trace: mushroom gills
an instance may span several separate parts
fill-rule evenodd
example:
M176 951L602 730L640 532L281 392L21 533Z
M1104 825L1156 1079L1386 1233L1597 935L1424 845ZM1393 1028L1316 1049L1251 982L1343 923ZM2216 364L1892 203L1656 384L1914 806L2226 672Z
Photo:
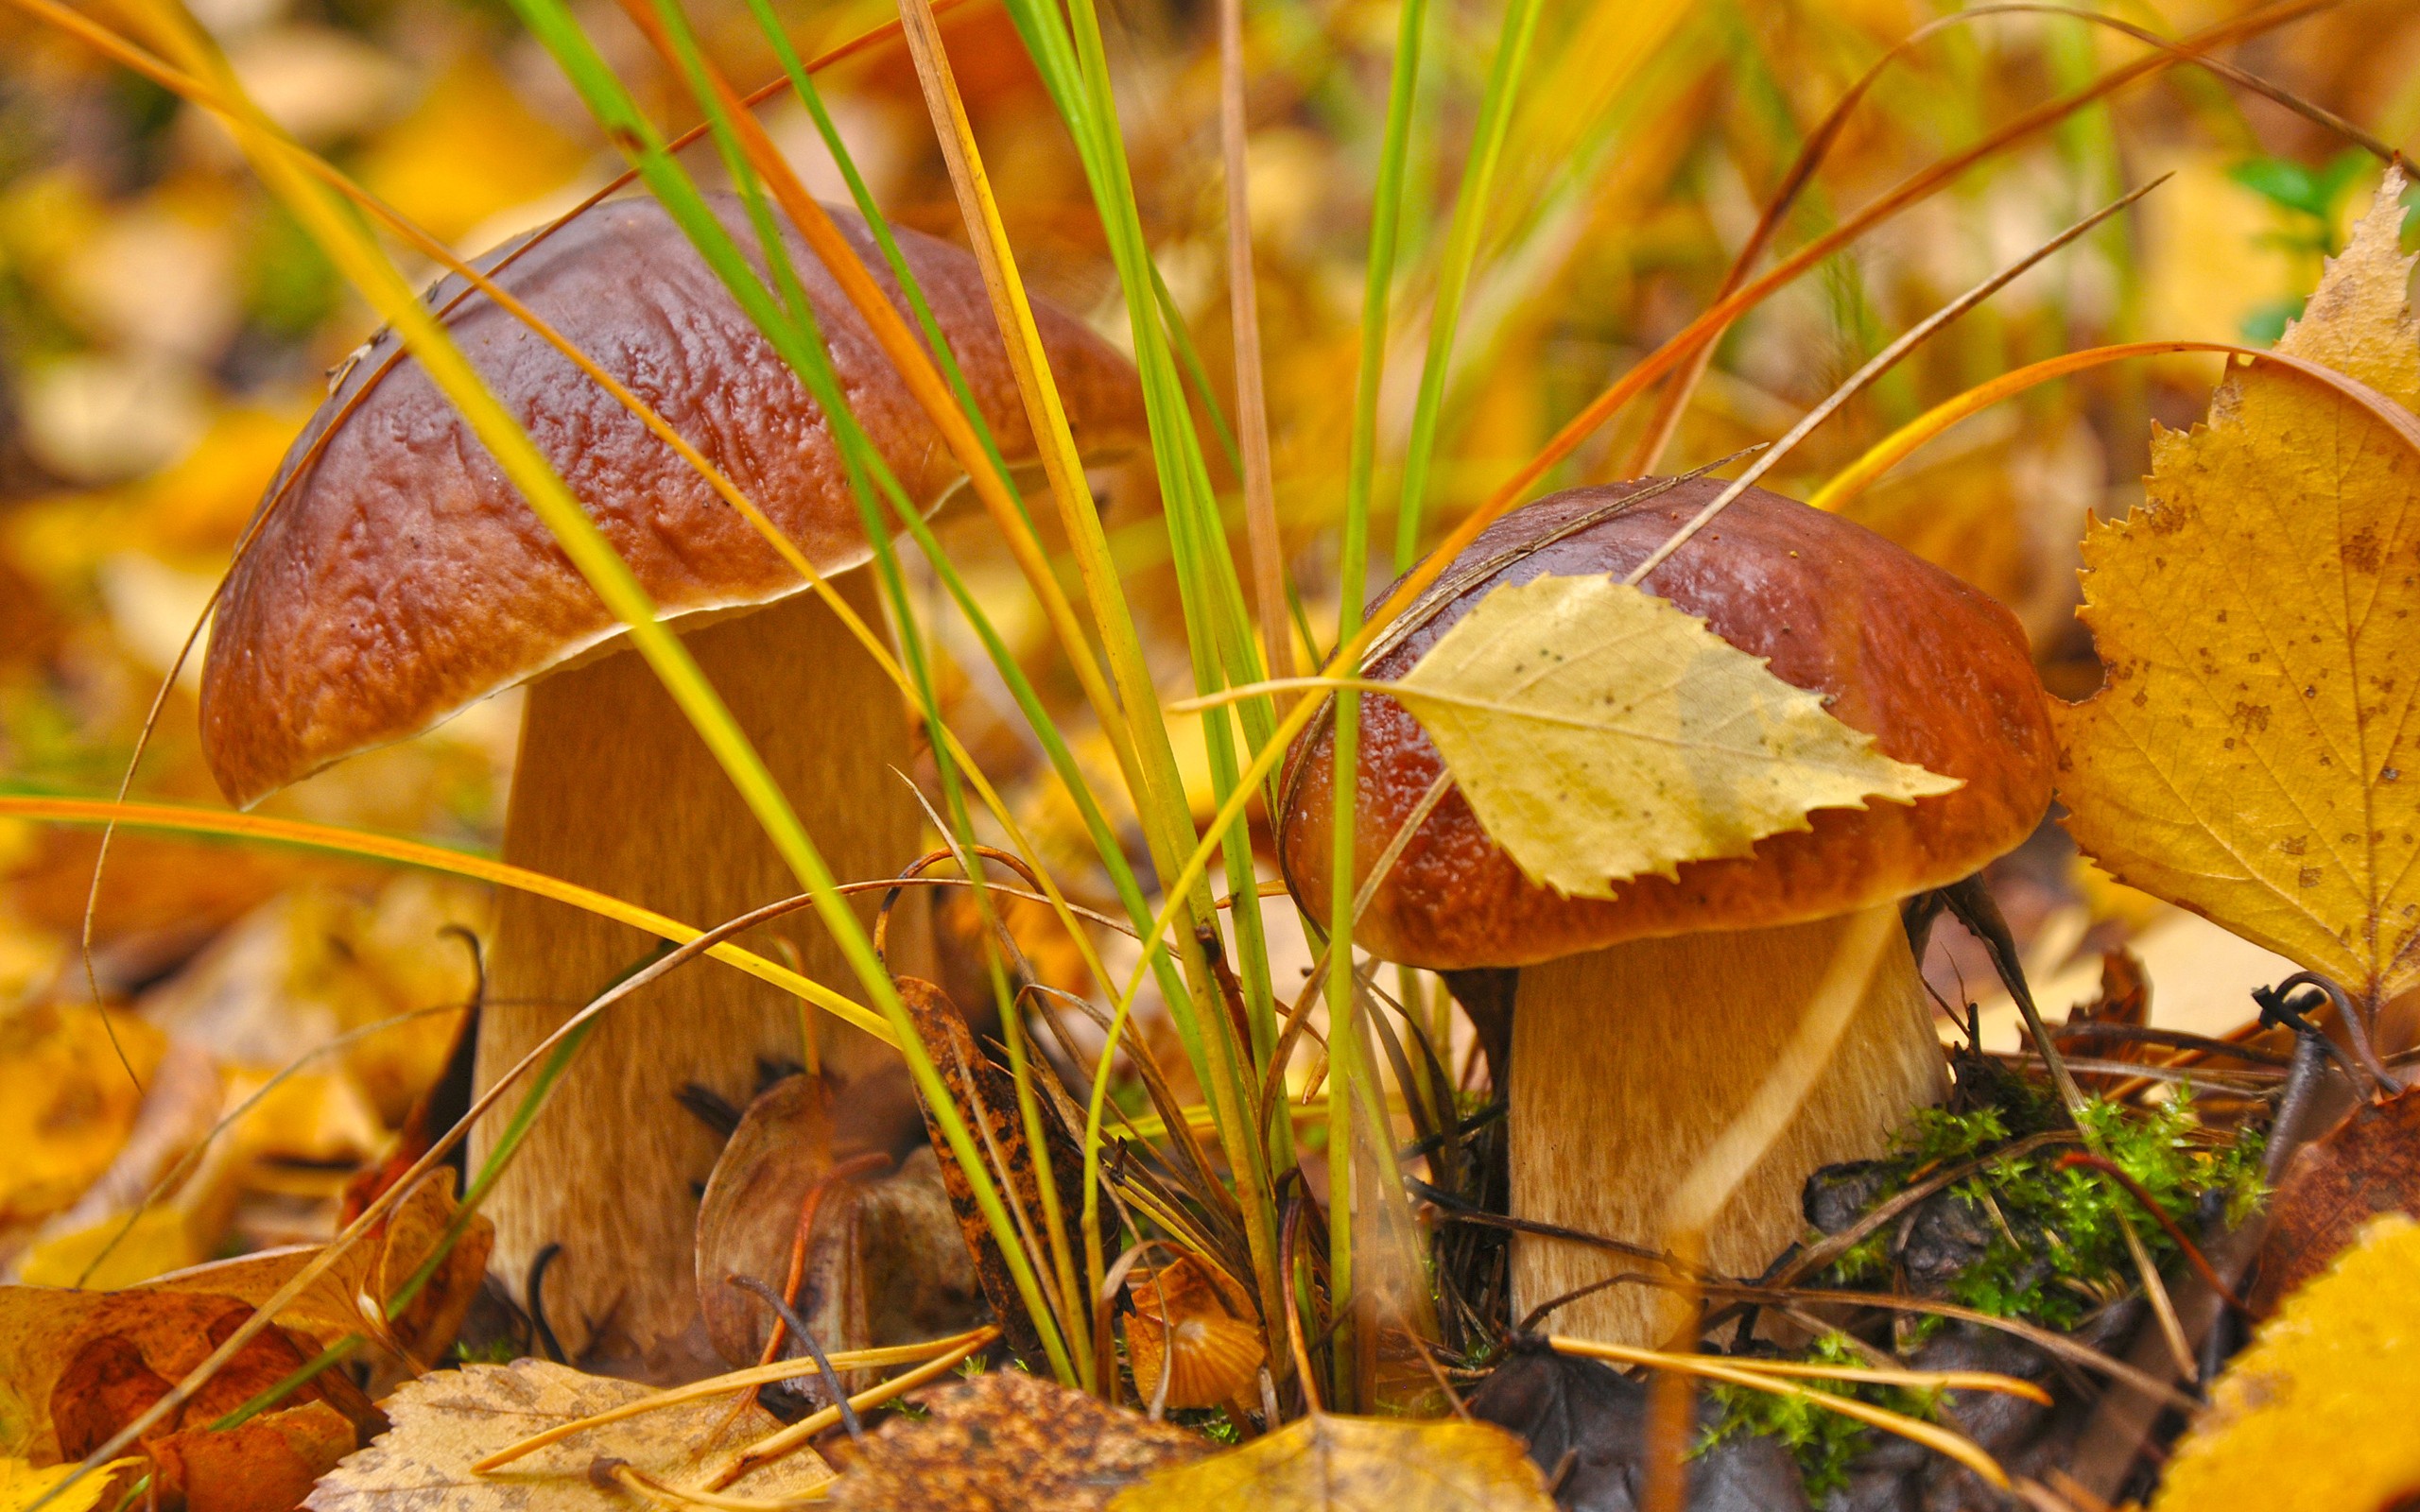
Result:
M1634 940L1522 969L1514 1016L1510 1131L1513 1216L1641 1245L1664 1246L1664 1207L1696 1162L1747 1108L1775 1059L1789 1051L1801 1016L1861 912L1794 925ZM1945 1095L1945 1067L1930 1004L1902 931L1893 921L1855 1011L1794 1111L1719 1211L1705 1235L1705 1262L1716 1273L1754 1277L1806 1230L1800 1190L1820 1166L1883 1155L1908 1114ZM1684 1320L1671 1293L1643 1284L1618 1284L1561 1306L1547 1323L1553 1332L1640 1346L1662 1345ZM1523 1234L1513 1240L1512 1316L1608 1276L1645 1269L1636 1259L1573 1241Z

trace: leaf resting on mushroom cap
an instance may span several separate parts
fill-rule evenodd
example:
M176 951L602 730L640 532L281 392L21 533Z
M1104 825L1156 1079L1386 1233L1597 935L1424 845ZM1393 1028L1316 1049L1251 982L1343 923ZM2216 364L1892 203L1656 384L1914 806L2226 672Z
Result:
M2291 1296L2216 1383L2207 1407L2170 1461L2152 1512L2326 1512L2406 1506L2420 1490L2420 1435L2411 1431L2411 1403L2420 1386L2420 1227L2399 1214L2377 1219L2333 1268Z
M1650 871L1669 878L1684 862L1746 855L1761 837L1808 828L1806 813L1821 808L1863 808L1871 797L1902 803L1957 789L1961 782L1876 752L1872 736L1833 718L1818 696L1789 684L1681 609L1607 576L1548 576L1496 589L1461 618L1392 690L1426 730L1483 826L1531 880L1567 896L1612 898L1616 884Z
M2310 378L2261 365L2232 373L2215 397L2207 423L2184 434L2157 432L2145 502L2125 522L2094 527L2084 544L2085 618L2108 669L2106 686L2083 705L2053 709L2070 833L2112 874L2381 1001L2420 981L2420 723L2412 719L2420 619L2420 455L2370 412ZM2276 350L2342 372L2409 408L2420 405L2420 333L2405 301L2411 261L2397 254L2400 179L2391 174L2374 207Z
M1550 1512L1555 1503L1519 1439L1490 1423L1352 1418L1319 1413L1245 1445L1188 1466L1164 1471L1116 1497L1110 1512L1201 1512L1247 1506L1260 1512Z

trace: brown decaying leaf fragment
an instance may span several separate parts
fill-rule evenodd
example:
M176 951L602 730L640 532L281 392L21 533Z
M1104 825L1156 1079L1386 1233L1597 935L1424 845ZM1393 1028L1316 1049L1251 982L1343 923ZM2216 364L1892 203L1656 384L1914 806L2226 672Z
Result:
M1014 1211L1022 1213L1022 1228L1040 1244L1050 1231L1011 1077L982 1054L959 1012L937 985L910 976L898 976L895 984L923 1046L939 1072L960 1115L988 1159L1008 1168L992 1172ZM1010 1350L1034 1369L1047 1368L1040 1336L1019 1295L1005 1258L976 1200L972 1186L949 1151L940 1125L927 1107L925 1116L942 1177L975 1263L976 1277L1002 1325ZM1046 1123L1050 1162L1061 1213L1070 1215L1082 1210L1082 1150L1056 1123Z
M27 1315L52 1302L78 1326L30 1350L9 1350L11 1369L0 1374L28 1414L5 1450L42 1462L80 1460L167 1394L174 1379L197 1363L251 1314L251 1303L226 1297L159 1291L93 1296L91 1307L55 1304L88 1295L12 1287L0 1313L0 1348L44 1336ZM142 1438L139 1451L148 1461L162 1506L189 1512L287 1512L362 1436L384 1429L386 1420L342 1371L328 1371L299 1389L280 1407L219 1432L211 1425L302 1367L317 1347L274 1326L256 1336L181 1412L172 1415Z
M2256 1316L2273 1315L2282 1299L2325 1269L2381 1213L2400 1211L2420 1220L2420 1089L2379 1103L2359 1106L2331 1130L2298 1152L2288 1166L2271 1204L2269 1228L2259 1256L2257 1279L2248 1299Z
M83 1457L166 1395L171 1383L213 1351L252 1313L248 1299L182 1291L140 1291L103 1295L46 1288L0 1288L0 1377L15 1405L0 1418L0 1452L44 1464ZM254 1337L193 1400L145 1435L145 1447L215 1421L297 1369L320 1348L306 1337L274 1326ZM341 1372L328 1372L288 1399L288 1407L318 1401L335 1409L353 1427L374 1429L380 1420L376 1410Z
M895 1418L871 1436L858 1459L833 1487L832 1503L845 1512L1016 1512L1048 1507L1053 1512L1098 1512L1123 1489L1157 1470L1201 1457L1211 1446L1195 1435L1013 1369L1001 1369L925 1395L925 1419Z

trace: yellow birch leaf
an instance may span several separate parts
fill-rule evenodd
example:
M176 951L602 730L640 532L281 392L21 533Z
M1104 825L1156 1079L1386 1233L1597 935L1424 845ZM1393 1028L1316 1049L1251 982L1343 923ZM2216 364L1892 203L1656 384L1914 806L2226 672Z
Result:
M2156 432L2145 501L2123 523L2095 525L2084 541L2084 617L2108 669L2106 685L2085 703L2053 708L2069 829L2083 849L2117 880L2189 909L2379 1002L2420 981L2420 729L2411 719L2420 616L2420 455L2375 416L2309 377L2257 366L2232 373L2214 398L2208 421L2185 434ZM2277 351L2337 370L2407 407L2420 406L2420 332L2405 301L2411 262L2397 253L2399 177L2393 176Z
M1819 696L1786 683L1761 659L1730 645L1695 616L1610 576L1546 576L1495 589L1451 627L1389 693L1408 707L1428 733L1485 829L1530 879L1567 896L1612 898L1616 883L1648 872L1674 878L1680 863L1745 855L1761 837L1807 828L1810 810L1864 807L1871 797L1902 803L1957 789L1960 782L1876 753L1872 737L1832 717Z
M2293 1294L2216 1383L2208 1406L2174 1452L2152 1511L2320 1512L2408 1505L2420 1489L2420 1435L2411 1431L2411 1403L2420 1392L2420 1226L2398 1214L2377 1219L2330 1270Z
M1111 1512L1206 1512L1246 1506L1260 1512L1549 1512L1554 1504L1543 1478L1517 1437L1491 1424L1450 1420L1426 1421L1357 1418L1317 1413L1233 1451L1159 1473L1112 1501Z

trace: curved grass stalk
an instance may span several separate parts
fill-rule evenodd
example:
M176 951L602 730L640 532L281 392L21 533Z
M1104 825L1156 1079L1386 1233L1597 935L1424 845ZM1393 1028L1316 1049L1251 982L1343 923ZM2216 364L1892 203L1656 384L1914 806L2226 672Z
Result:
M2420 423L2402 404L2350 377L2304 359L2237 344L2168 338L2116 344L2063 354L2014 369L1952 397L1902 425L1826 483L1808 502L1813 507L1837 513L1871 487L1883 473L1960 421L2031 387L2077 372L2139 357L2186 352L2213 352L2250 363L2268 362L2325 385L2366 410L2420 451Z
M2404 162L2403 155L2344 119L2224 60L2209 57L2204 48L2165 37L2114 16L2072 7L2045 4L2032 0L2003 0L1999 3L1978 5L1924 25L1887 49L1837 100L1808 137L1764 207L1757 223L1733 261L1715 297L1719 301L1738 287L1840 137L1851 114L1893 63L1923 43L1949 29L1987 17L2016 14L2055 16L2103 26L2167 53L2176 62L2194 65L2238 88L2272 100L2388 162ZM1640 476L1653 472L1715 351L1714 339L1697 346L1693 358L1667 387L1628 466L1628 475Z
M1139 760L1149 763L1151 786L1138 791L1148 846L1164 877L1179 849L1196 842L1153 684L1095 510L1083 493L1072 441L991 188L928 5L913 0L903 9L909 42L936 129L1011 355L1059 508L1116 678ZM1273 1252L1273 1204L1256 1130L1242 1120L1236 1058L1245 1048L1236 1043L1197 948L1184 953L1184 988L1163 993L1213 1104L1231 1169L1240 1176L1241 1206L1264 1302L1273 1308L1276 1289L1264 1257ZM1081 1230L1087 1296L1100 1282L1099 1154L1108 1065L1125 1023L1122 1012L1113 1022L1087 1108ZM1167 477L1164 408L1148 361L1143 372L1155 445ZM1206 886L1189 885L1182 901L1211 920ZM1159 332L1156 309L1147 318L1136 309L1137 349ZM1131 301L1140 298L1132 267L1121 262ZM1182 521L1170 521L1171 541L1183 534Z
M820 1374L816 1361L793 1359L743 1369L668 1388L589 1416L557 1425L515 1442L473 1463L471 1473L482 1475L582 1432L726 1392ZM829 1358L836 1371L920 1364L988 1342L998 1331L986 1327L917 1344L833 1352Z
M440 872L521 891L582 909L681 946L698 939L704 931L636 904L550 876L442 846L293 819L166 804L0 793L0 816L73 825L117 825L125 828L279 844ZM893 1039L890 1025L859 1005L795 971L733 943L716 944L707 954L806 1001L889 1043Z

